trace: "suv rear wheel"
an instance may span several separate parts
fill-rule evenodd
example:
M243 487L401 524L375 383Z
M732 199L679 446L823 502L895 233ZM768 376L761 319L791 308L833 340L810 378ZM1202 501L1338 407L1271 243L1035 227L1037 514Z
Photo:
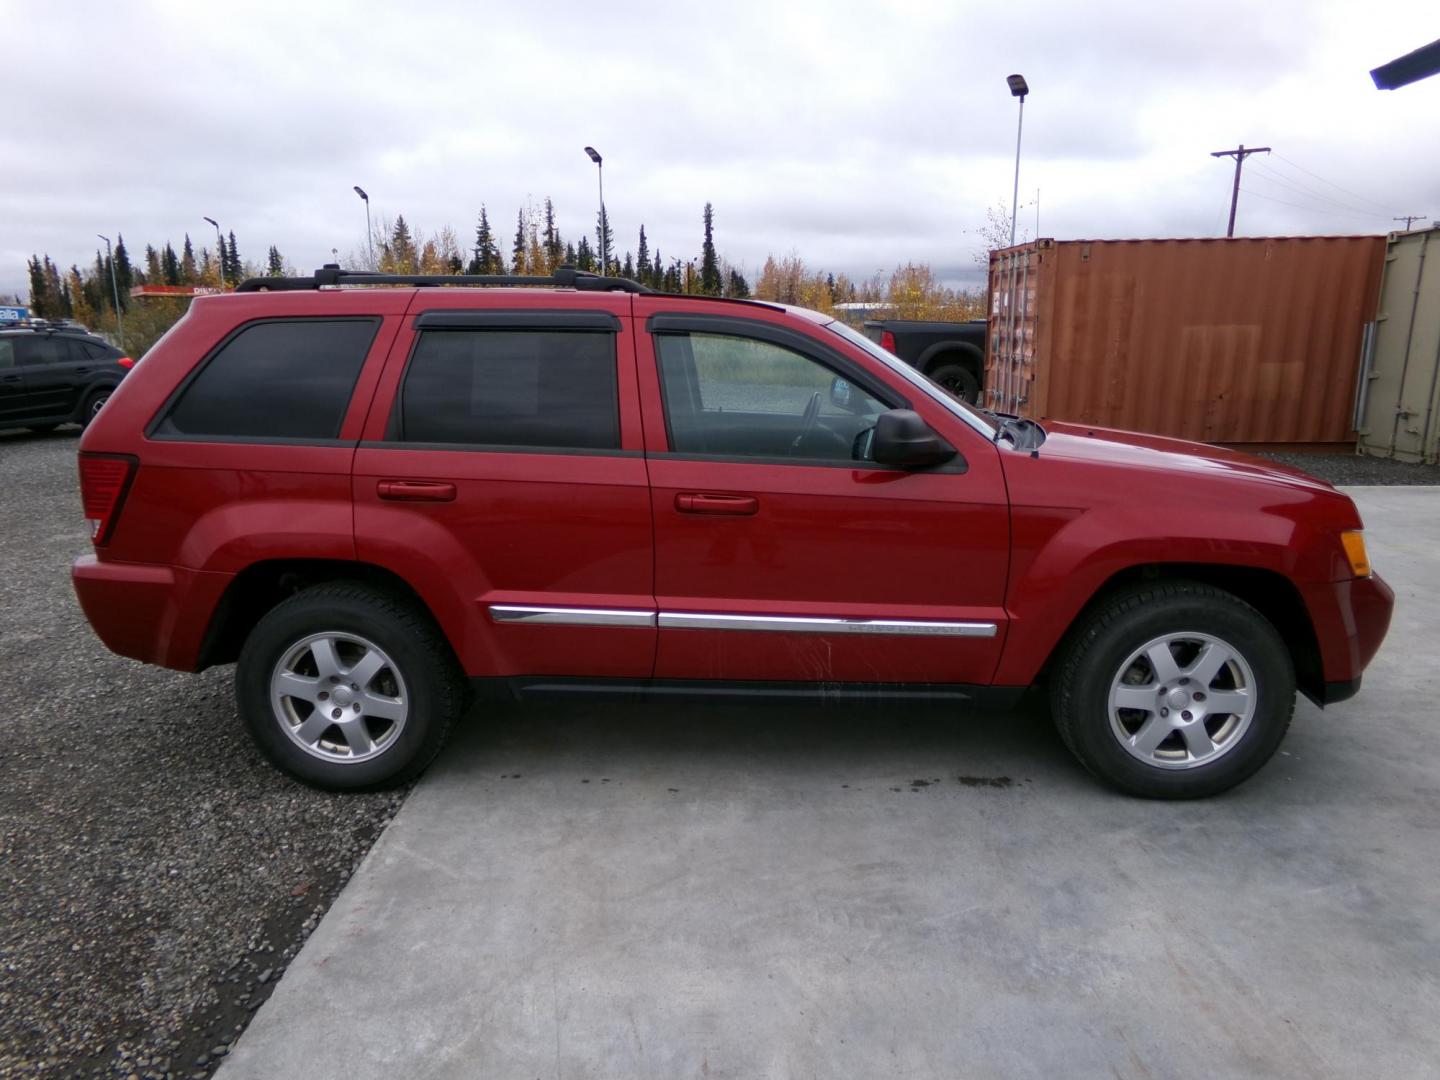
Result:
M1051 701L1059 734L1090 772L1123 791L1146 797L1185 798L1213 795L1246 780L1274 754L1289 727L1297 687L1291 657L1281 637L1260 612L1229 593L1200 583L1172 582L1136 587L1116 595L1094 611L1077 627L1061 655Z
M464 678L446 642L426 614L400 599L358 584L334 583L308 588L276 606L259 621L245 642L237 665L236 692L242 718L260 749L276 764L307 783L327 789L346 790L402 785L420 774L438 752L455 720L464 712L467 696Z

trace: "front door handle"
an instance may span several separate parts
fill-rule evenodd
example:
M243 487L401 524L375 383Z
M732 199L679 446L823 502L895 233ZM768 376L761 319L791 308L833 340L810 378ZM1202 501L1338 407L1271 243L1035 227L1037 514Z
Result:
M447 502L454 501L457 492L454 483L423 481L399 480L382 480L377 483L377 493L381 499L397 501L414 501Z
M697 493L682 493L675 496L675 508L682 513L713 515L750 516L758 512L758 499L753 496Z

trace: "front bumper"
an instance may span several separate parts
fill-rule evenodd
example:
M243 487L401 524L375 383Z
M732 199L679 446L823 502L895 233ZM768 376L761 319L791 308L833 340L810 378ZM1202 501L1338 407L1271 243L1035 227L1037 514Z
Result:
M1324 686L1319 704L1328 704L1344 700L1358 692L1363 672L1380 648L1389 626L1394 604L1394 592L1378 574L1368 577L1303 587L1303 596L1310 613L1319 646Z
M149 663L187 671L196 670L201 645L211 617L233 575L191 570L163 565L99 561L93 554L77 559L72 568L72 582L82 610L102 642L113 652Z

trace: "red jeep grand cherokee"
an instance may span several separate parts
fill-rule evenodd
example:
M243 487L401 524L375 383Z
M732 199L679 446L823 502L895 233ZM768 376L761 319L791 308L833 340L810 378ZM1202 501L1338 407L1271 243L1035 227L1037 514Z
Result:
M187 672L235 660L239 714L273 762L313 785L353 789L406 781L424 769L477 688L516 694L601 691L894 696L1004 705L1044 676L1063 740L1094 774L1128 793L1163 797L1207 796L1245 780L1274 753L1290 722L1297 688L1321 705L1353 695L1387 628L1394 594L1368 567L1357 510L1349 498L1305 474L1195 443L999 416L966 406L849 327L817 313L757 302L652 294L634 283L563 270L550 278L418 278L352 274L327 266L312 278L251 280L234 295L203 299L133 370L83 436L78 468L96 553L76 562L73 580L86 616L112 651Z

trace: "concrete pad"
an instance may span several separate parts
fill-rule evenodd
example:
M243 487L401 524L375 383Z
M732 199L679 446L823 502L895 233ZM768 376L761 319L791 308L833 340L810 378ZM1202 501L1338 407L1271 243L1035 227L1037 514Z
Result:
M222 1080L283 1077L658 1077L1420 1077L1440 1070L1440 765L1435 644L1440 626L1440 488L1355 490L1368 524L1372 560L1401 598L1390 636L1357 699L1323 712L1303 702L1281 754L1241 790L1202 803L1166 804L1127 799L1100 788L1064 752L1040 708L964 719L943 708L566 705L479 714L420 785L306 945L221 1070Z

